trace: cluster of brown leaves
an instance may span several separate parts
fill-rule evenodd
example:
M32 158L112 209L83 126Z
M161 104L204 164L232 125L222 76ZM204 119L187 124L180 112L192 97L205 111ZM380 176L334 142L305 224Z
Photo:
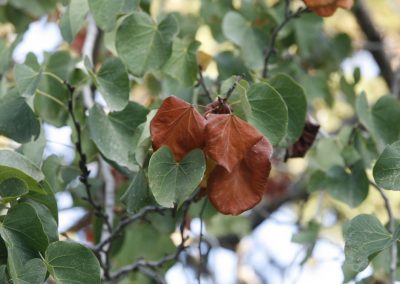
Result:
M154 151L166 144L172 151L177 161L181 160L187 153L196 148L202 148L207 158L207 168L204 182L206 193L214 206L220 213L237 215L255 206L261 199L266 189L267 181L271 168L270 158L272 154L272 147L269 141L254 127L232 114L228 105L224 105L225 101L220 100L209 105L204 117L193 106L178 98L170 95L163 103L151 123L151 135Z
M304 0L304 2L309 9L313 11L320 16L324 17L328 17L333 15L336 11L338 8L349 9L353 6L354 2L353 0Z

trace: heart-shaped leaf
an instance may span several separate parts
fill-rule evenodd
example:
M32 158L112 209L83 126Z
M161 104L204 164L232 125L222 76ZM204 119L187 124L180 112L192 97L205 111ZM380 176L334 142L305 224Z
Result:
M273 145L277 145L287 133L288 121L288 109L283 99L277 91L267 83L256 83L251 86L248 92L248 98L251 108L251 113L248 118L248 122L253 125L265 136L266 136Z
M15 68L15 73L17 88L19 92L22 96L29 97L35 94L37 88L41 78L42 72L41 70L37 71L36 71L29 66L28 66L24 64L18 64Z
M210 114L207 116L206 137L206 148L205 150L208 156L214 160L229 172L239 163L250 149L253 146L263 138L263 136L258 130L239 118L231 114Z
M95 284L100 283L100 266L97 259L91 250L80 244L72 242L57 241L50 244L47 249L45 255L45 259L48 270L58 284L68 284L72 283L83 284L91 283Z
M198 68L196 60L196 52L199 46L200 46L200 42L196 41L187 41L179 39L175 39L172 50L172 54L165 64L162 68L164 72L179 82L184 86L192 86L197 76Z
M271 168L270 158L272 154L272 147L268 140L264 138L251 148L246 154L243 160L229 172L221 166L217 166L212 172L207 183L207 190L209 199L218 211L225 214L230 214L237 215L255 206L262 198L265 192L268 178Z
M114 27L117 21L118 15L125 12L129 12L135 8L139 5L140 0L115 0L111 1L107 0L89 0L89 8L92 13L97 25L103 30L107 32L111 31Z
M0 134L10 138L20 143L24 143L28 142L34 138L36 139L40 133L40 125L39 121L32 110L25 101L25 99L15 94L10 93L6 95L0 99Z
M373 169L373 175L376 182L380 187L390 190L400 190L400 141L399 141L387 146L382 153L378 159Z
M203 148L205 144L205 133L206 121L194 107L186 102L174 96L166 98L151 122L150 127L152 141L155 151L164 145L170 147L176 159L180 160L190 151L197 148Z
M157 25L148 14L141 12L133 12L130 16L126 17L118 28L116 36L116 48L119 55L132 73L137 76L142 76L147 70L156 69L163 65L170 56L172 49L172 40L178 29L178 25L176 19L171 15L166 17Z
M368 266L369 258L378 252L383 250L391 245L392 241L392 236L385 228L376 217L372 215L362 214L351 220L344 230L345 244L345 251L346 261L351 265L353 270L359 272L363 270Z
M121 198L121 200L126 206L128 212L133 213L137 212L140 209L149 204L154 203L154 200L149 189L147 177L144 170L140 170L135 177L124 194Z
M274 89L280 94L286 104L288 111L288 125L287 134L285 138L286 142L290 144L294 143L301 136L303 129L305 121L307 109L307 104L306 97L304 93L304 89L291 78L288 75L280 74L272 78L270 81L269 81Z
M263 54L254 30L252 27L250 22L237 12L229 11L225 16L223 20L222 28L225 36L241 48L242 56L248 66L254 68L261 68L263 61Z
M368 195L369 189L369 183L362 161L359 161L350 168L346 170L346 169L340 166L333 166L327 172L319 171L314 173L310 183L312 190L321 189L328 191L335 198L347 204L352 207L356 207L364 201Z
M187 198L191 196L200 183L204 175L206 166L203 152L199 149L192 150L179 162L175 161L172 153L169 148L164 146L153 154L150 160L148 173L150 188L157 202L164 207L172 207L176 205L180 206Z
M17 242L17 240L23 243L23 247L29 248L33 251L38 251L44 253L49 243L59 239L58 238L57 225L55 221L47 208L42 205L32 201L28 203L24 202L12 207L7 214L3 223L3 227L7 232L11 243Z
M86 16L89 10L88 1L86 0L70 0L69 5L67 8L60 21L60 27L61 33L65 41L71 43L81 28L84 22Z
M131 101L121 112L112 112L107 115L104 112L98 105L94 106L90 111L88 121L90 136L103 155L108 159L118 163L122 166L129 168L127 169L135 170L136 166L133 160L127 154L130 150L134 132L137 126L145 121L148 110L142 106Z
M102 66L97 75L96 80L100 92L103 96L109 107L111 111L120 111L128 104L130 87L128 75L125 66L119 58L111 58L106 60L105 60Z

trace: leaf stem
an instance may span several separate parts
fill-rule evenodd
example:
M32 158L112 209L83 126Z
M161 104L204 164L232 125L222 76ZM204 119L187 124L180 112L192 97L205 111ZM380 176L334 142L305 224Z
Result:
M394 240L395 236L396 226L392 208L389 200L386 194L383 189L378 186L375 182L371 181L369 181L370 185L377 189L381 196L384 202L384 203L387 213L389 221L389 231L392 235L393 236L393 240L390 249L390 284L394 284L396 280L397 258L397 242Z
M65 85L64 82L64 80L55 74L50 72L44 71L46 72L42 72L42 74L47 76L51 77L60 83L60 84Z
M42 96L46 97L55 102L66 110L68 110L68 107L60 100L52 96L52 95L38 89L37 88L36 93Z
M236 77L235 81L232 85L228 90L224 99L224 101L230 100L229 99L230 97L233 93L236 88L239 81L242 80L243 76L239 75L237 76Z

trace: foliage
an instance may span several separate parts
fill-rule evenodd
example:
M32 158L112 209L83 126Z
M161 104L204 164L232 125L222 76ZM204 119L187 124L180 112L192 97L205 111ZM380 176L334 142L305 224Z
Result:
M235 251L238 237L259 224L251 218L265 218L260 212L272 212L285 202L301 200L305 205L323 192L327 194L343 228L345 261L344 273L354 278L382 253L389 253L390 265L381 279L395 280L397 267L397 246L400 229L385 190L400 191L400 102L394 95L383 95L373 101L365 92L359 92L362 77L358 68L351 78L340 72L340 64L352 51L350 35L326 33L321 17L332 16L338 8L350 9L354 3L350 0L258 1L202 0L195 14L155 6L156 1L94 0L47 1L10 0L0 4L0 22L11 25L18 36L0 41L0 135L14 142L0 150L0 283L44 283L49 277L57 283L91 283L129 281L144 283L163 282L166 269L179 260L197 273L199 281L210 272L202 246L223 246ZM64 42L58 51L47 53L41 61L31 52L21 64L13 64L11 53L32 21L46 15L58 22ZM55 156L44 157L47 136L44 125L70 128L75 150L74 160L68 165ZM68 193L73 199L73 207L83 207L87 215L72 228L60 235L56 197L57 192ZM308 248L302 265L311 257L324 225L319 216L298 220L299 230L292 240ZM360 214L351 220L340 214L343 207L359 208L368 201L373 191L379 193L388 215L387 228L377 215ZM322 106L326 111L333 111L338 103L351 110L349 116L330 134L315 121ZM200 33L206 25L218 50L207 53ZM193 218L199 218L210 231L206 234L189 233ZM300 158L308 164L301 171L289 172L292 158ZM80 244L74 234L78 231L85 232L86 240ZM99 169L92 172L89 163L96 164ZM234 242L223 243L232 234ZM380 266L373 263L375 273Z

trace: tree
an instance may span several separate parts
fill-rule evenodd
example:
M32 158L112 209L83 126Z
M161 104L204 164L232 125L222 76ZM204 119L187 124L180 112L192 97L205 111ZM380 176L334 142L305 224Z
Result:
M184 2L187 10L172 7L171 1L108 0L10 0L0 4L0 20L9 35L1 39L0 135L9 139L6 148L0 151L0 283L43 283L47 280L59 283L163 283L166 270L178 261L193 270L199 282L209 279L210 270L207 261L211 250L219 246L235 249L242 235L235 227L254 229L283 204L292 203L299 212L298 229L292 240L308 248L302 264L310 257L325 225L317 215L304 218L304 208L327 195L328 207L335 211L336 223L343 228L345 261L343 265L344 281L352 280L371 263L374 273L366 281L399 279L397 245L400 229L388 191L400 190L400 96L398 75L383 47L371 51L379 67L389 95L377 94L376 102L364 91L360 69L356 68L350 77L341 71L340 63L353 52L353 34L327 32L323 17L329 17L338 12L355 18L368 42L382 46L383 39L362 0L354 4L352 0L256 1L205 0ZM31 52L22 64L14 64L11 56L31 22L45 16L58 22L65 43L57 51L46 53L42 62ZM71 165L54 155L43 158L46 145L45 125L70 128L76 154ZM67 232L58 233L58 213L56 195L64 191L73 197L73 207L84 207L86 214ZM381 198L387 217L375 210L370 214L345 214L349 208L360 208L377 196ZM341 108L349 109L346 114L335 116L338 126L332 127L318 119L318 112L331 113ZM204 50L206 28L218 50L210 54ZM191 223L197 217L209 231L191 232ZM296 159L308 165L294 172L292 161ZM84 238L72 238L73 232L84 232ZM220 232L213 234L213 226L219 226Z

